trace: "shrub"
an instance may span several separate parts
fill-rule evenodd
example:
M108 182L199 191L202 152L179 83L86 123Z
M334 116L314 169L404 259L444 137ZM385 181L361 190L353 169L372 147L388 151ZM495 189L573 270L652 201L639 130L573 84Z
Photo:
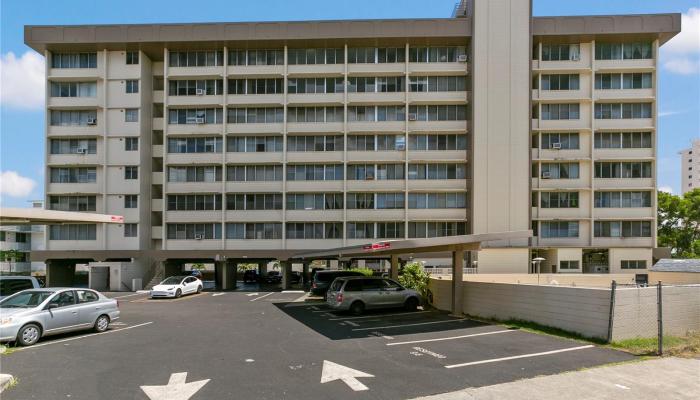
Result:
M414 262L407 264L403 267L399 276L399 283L407 288L415 290L424 297L427 297L429 278L429 273L424 271L421 264L417 262Z
M350 269L350 271L357 272L369 277L373 276L374 273L372 269L368 268L352 268L354 269Z

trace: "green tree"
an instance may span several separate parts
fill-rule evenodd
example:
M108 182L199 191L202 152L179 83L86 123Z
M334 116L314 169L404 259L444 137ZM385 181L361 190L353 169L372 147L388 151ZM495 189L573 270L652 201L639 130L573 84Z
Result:
M424 297L427 297L429 278L429 274L423 270L422 265L416 261L405 265L400 272L399 279L399 283L404 287L415 290Z
M658 243L660 247L670 247L674 257L683 258L700 258L700 189L696 189L680 196L662 192L658 192Z

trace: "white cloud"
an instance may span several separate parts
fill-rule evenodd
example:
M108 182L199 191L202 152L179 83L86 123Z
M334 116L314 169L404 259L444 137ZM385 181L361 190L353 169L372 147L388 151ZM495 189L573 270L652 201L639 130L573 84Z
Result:
M2 171L0 174L0 194L15 197L26 197L32 192L36 185L35 181L29 178L20 175L14 171Z
M0 56L0 104L9 107L29 109L38 109L44 107L45 89L45 80L44 76L45 70L43 57L35 52L29 51L18 57L13 52L9 52Z
M662 118L663 117L671 116L685 113L688 110L673 110L671 111L659 111L658 113L658 117Z
M687 13L682 14L681 19L681 32L661 47L663 65L665 69L673 73L684 75L688 75L700 73L700 8L690 8Z
M671 194L673 194L673 191L671 187L667 186L662 186L658 188L658 191L665 192Z

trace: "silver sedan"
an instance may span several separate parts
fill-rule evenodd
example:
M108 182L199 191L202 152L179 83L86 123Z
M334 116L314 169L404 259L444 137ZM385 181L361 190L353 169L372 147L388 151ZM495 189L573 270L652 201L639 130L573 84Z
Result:
M111 299L94 290L79 288L47 288L25 290L3 299L0 303L0 342L10 342L15 341L24 346L29 346L34 344L43 336L93 328L96 332L103 332L107 330L111 322L119 318L120 313L117 300Z

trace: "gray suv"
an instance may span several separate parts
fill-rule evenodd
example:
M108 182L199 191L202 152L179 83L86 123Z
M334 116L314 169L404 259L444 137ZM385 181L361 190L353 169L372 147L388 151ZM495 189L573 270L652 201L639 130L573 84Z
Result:
M347 311L359 316L367 309L392 308L403 308L409 311L415 311L420 304L420 295L416 291L405 288L395 281L386 278L374 277L340 277L333 281L327 294L327 305L336 310Z

